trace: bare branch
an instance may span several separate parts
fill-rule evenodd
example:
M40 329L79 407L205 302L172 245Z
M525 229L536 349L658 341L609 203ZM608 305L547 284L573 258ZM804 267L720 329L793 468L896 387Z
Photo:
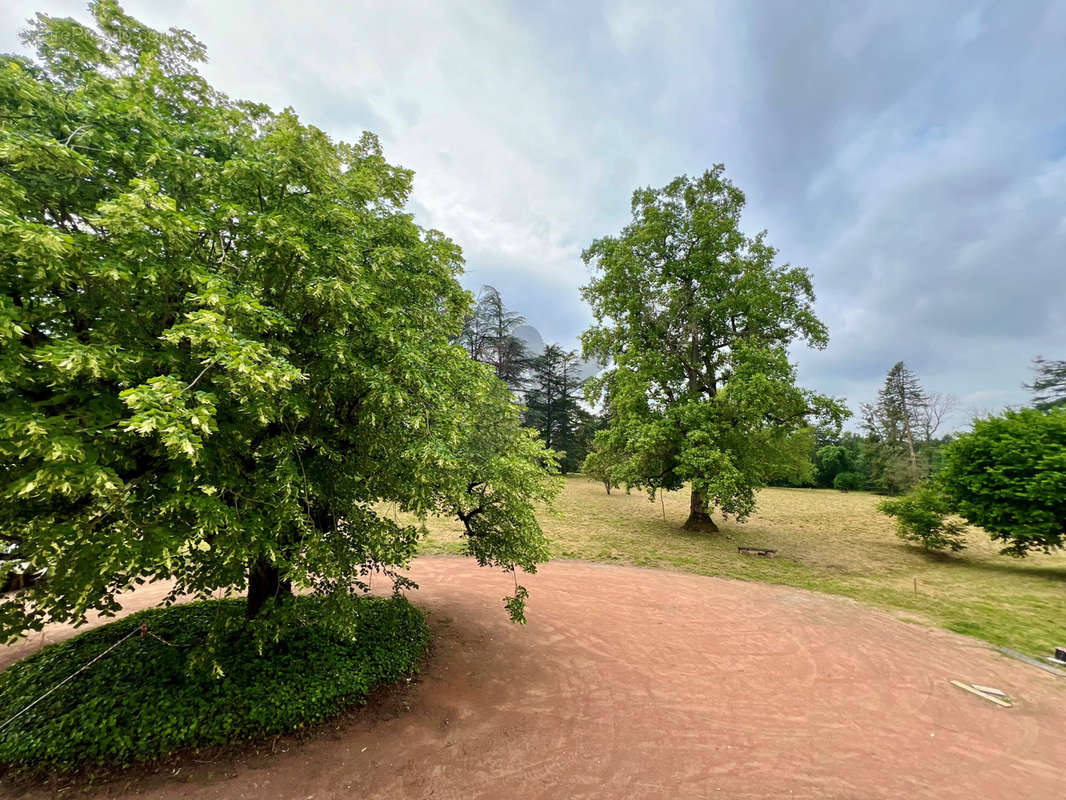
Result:
M920 409L925 441L932 441L941 425L952 416L958 405L958 400L954 394L931 393L927 397L924 406Z

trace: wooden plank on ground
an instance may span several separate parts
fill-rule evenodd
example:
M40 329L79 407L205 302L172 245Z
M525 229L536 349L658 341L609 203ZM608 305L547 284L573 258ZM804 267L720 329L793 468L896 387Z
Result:
M950 683L957 687L1000 706L1008 708L1012 707L1011 703L998 697L982 692L970 685L951 679Z
M776 555L777 551L776 549L766 548L751 546L738 546L737 549L742 554L749 555L768 556L772 557Z

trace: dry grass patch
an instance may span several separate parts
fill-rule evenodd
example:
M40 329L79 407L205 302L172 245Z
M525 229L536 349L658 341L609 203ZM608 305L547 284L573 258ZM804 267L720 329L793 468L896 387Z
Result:
M875 510L880 497L862 492L843 493L832 490L768 489L759 494L759 513L743 524L716 518L722 532L710 535L681 530L688 511L688 492L672 492L651 503L643 492L605 494L602 485L580 477L571 477L552 511L542 512L541 521L556 558L572 558L668 568L704 574L784 584L848 596L882 608L901 611L945 627L1035 655L1048 655L1054 646L1066 643L1066 554L1035 554L1022 561L1002 555L984 532L973 529L967 533L967 549L956 555L931 554L905 543L895 535L892 521ZM460 552L460 525L432 518L423 552ZM779 557L771 559L739 555L737 545L777 548Z

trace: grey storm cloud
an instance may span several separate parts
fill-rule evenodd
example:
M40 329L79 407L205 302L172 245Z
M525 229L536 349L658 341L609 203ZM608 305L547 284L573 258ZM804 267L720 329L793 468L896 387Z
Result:
M708 2L430 3L407 0L326 1L310 3L128 0L126 10L154 26L189 28L208 45L207 77L228 94L293 109L337 138L354 139L366 128L379 134L390 160L416 170L413 210L422 225L443 230L465 249L468 289L489 283L547 339L573 348L590 317L578 294L587 276L579 254L595 238L616 232L628 221L630 192L720 163L749 197L744 226L752 233L765 228L783 260L810 268L832 342L824 352L794 351L805 384L859 403L873 398L884 372L897 360L907 360L929 390L956 393L968 407L990 409L1025 402L1031 356L1066 357L1066 5L1054 2ZM1 49L16 49L16 29L35 11L86 18L83 2L10 0L0 10Z

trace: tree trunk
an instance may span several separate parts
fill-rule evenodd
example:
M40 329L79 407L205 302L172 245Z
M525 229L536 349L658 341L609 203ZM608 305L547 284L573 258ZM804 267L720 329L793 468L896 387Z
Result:
M910 420L911 411L907 406L906 391L905 387L902 398L903 419L904 429L912 469L917 470L917 465L916 452Z
M690 498L690 515L682 527L686 530L698 531L712 533L717 532L718 528L711 518L707 508L707 503L699 492L692 490Z
M291 596L292 590L291 581L283 579L277 566L261 557L252 563L249 573L246 614L247 619L252 619L257 616L265 602L272 598L282 598Z

